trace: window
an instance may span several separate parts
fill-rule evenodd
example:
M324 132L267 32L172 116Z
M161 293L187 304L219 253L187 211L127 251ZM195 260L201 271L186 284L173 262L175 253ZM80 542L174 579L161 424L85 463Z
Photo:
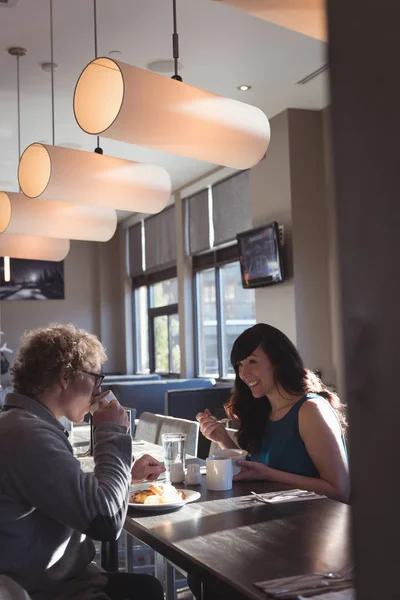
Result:
M220 268L221 308L222 352L223 363L222 366L222 377L234 376L234 371L230 362L230 353L234 342L239 335L246 329L256 323L255 314L255 294L254 289L251 290L242 288L240 265L239 263L231 263Z
M160 307L178 303L178 297L177 278L174 278L166 280L153 284L150 288L150 304L151 308L158 308Z
M173 277L152 283L153 278L147 278L148 285L141 285L136 287L134 295L135 339L136 373L147 373L154 372L166 375L180 373L180 350L178 304L178 293L177 278Z
M152 371L162 374L179 374L180 370L180 351L179 328L178 305L178 293L177 278L170 279L158 282L150 286L150 301L149 316L151 324L152 340L153 349L152 356Z
M218 360L218 343L217 320L216 289L215 269L207 269L198 273L196 283L197 330L198 334L197 344L198 354L198 375L219 377Z
M231 378L235 375L230 362L230 352L235 339L246 329L255 324L255 293L253 289L243 289L241 281L240 265L237 261L197 271L195 278L195 298L197 365L197 372L199 376L211 376L223 378Z

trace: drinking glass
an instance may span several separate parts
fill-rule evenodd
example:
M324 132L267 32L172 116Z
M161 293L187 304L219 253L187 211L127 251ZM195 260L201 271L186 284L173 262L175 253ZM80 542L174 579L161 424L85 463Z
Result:
M186 434L178 433L165 433L161 435L164 460L164 464L166 471L165 475L167 484L171 483L171 470L174 464L180 470L184 471L185 465L185 458Z

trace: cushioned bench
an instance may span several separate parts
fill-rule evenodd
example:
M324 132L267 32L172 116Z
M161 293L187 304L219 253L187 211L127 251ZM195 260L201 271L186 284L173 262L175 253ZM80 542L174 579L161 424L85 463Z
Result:
M164 414L166 392L170 390L192 388L208 388L215 385L215 380L210 378L197 378L193 379L164 379L156 381L137 381L114 383L107 383L102 386L102 390L111 389L122 405L131 408L136 408L138 418L142 412L149 412L153 413Z
M165 398L165 405L164 414L178 418L194 420L197 413L202 412L207 408L220 419L223 415L223 407L225 402L230 398L232 386L215 386L210 388L196 389L185 389L171 390L167 391ZM210 442L200 432L198 446L198 457L205 459L209 455Z

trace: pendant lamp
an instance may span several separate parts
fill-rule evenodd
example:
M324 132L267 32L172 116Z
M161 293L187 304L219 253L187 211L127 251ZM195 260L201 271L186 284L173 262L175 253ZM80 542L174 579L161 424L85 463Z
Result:
M265 154L270 140L270 127L266 115L258 108L199 89L178 81L108 58L98 58L90 63L83 71L76 86L74 96L74 112L78 125L88 133L143 146L238 169L250 168L259 162Z
M70 241L63 239L45 238L37 236L27 235L12 235L0 233L0 256L7 258L16 258L32 260L38 260L59 261L64 260L68 253L70 248ZM20 109L20 89L19 62L20 58L26 55L26 49L19 47L13 47L8 50L9 54L17 58L17 99L18 121L18 157L20 157L20 121L19 117ZM2 199L6 197L5 201L0 203L0 232L3 232L8 226L10 222L12 211L7 191L1 194ZM22 194L12 194L16 196L22 196ZM30 228L29 235L34 229Z
M34 260L42 260L59 262L65 259L70 249L70 244L69 240L35 236L15 235L11 235L2 233L0 236L0 256L5 257Z
M24 194L30 198L38 198L91 206L106 207L122 210L149 213L157 213L167 206L171 193L171 179L166 170L161 167L133 162L96 153L70 149L44 144L34 143L27 148L22 155L18 170L19 185Z
M18 170L19 185L23 193L28 197L67 202L89 206L105 207L134 212L156 213L165 208L170 198L172 185L168 172L162 167L137 163L103 155L102 149L97 147L94 153L58 147L55 145L54 126L54 83L53 40L53 17L52 0L50 0L51 83L52 105L53 145L34 143L27 148L21 158ZM94 28L95 56L97 56L97 21L96 0L94 0Z
M1 231L6 230L7 234L30 235L33 231L37 236L50 237L58 236L58 238L101 242L109 241L115 233L117 225L117 216L114 210L106 208L97 208L85 206L79 206L65 202L43 201L27 198L22 194L6 192L0 192ZM8 214L9 222L6 228L3 228Z
M278 0L236 0L216 0L221 4L228 5L254 16L278 25L317 39L323 41L327 41L326 4L326 0Z

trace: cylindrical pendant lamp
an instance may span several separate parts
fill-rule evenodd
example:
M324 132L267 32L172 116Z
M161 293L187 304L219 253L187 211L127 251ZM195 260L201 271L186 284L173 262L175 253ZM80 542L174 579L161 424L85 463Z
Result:
M171 196L171 178L164 168L154 165L143 164L90 152L34 143L25 150L20 160L18 171L19 184L23 193L30 198L40 198L90 206L105 207L133 212L156 213L165 208Z
M46 238L42 237L17 235L11 235L2 233L0 236L0 257L7 256L11 258L27 259L32 260L42 260L58 262L64 260L68 253L70 248L70 241L63 239Z
M326 0L278 0L236 0L219 0L220 3L236 8L256 17L326 42L328 39L327 35Z
M105 242L111 239L115 232L117 225L117 213L112 209L77 205L64 202L46 201L28 198L21 193L0 192L0 215L10 215L9 223L6 229L7 234L29 235L33 233L38 236L90 241Z
M219 96L166 77L108 58L98 58L90 63L83 71L76 85L74 96L74 107L75 117L80 127L88 133L143 146L238 169L250 168L262 159L268 147L270 138L270 126L267 118L261 110L253 106Z

